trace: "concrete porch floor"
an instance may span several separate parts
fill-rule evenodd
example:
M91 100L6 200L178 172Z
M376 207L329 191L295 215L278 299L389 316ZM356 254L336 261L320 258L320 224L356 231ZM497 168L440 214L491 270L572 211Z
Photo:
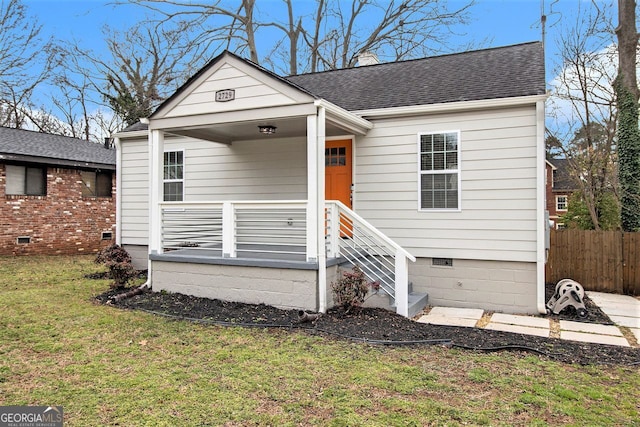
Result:
M150 256L152 260L161 261L201 263L205 264L236 265L300 269L306 270L318 268L318 262L308 262L303 248L285 245L265 245L237 244L236 257L224 257L221 245L209 245L201 247L188 247L167 250L162 254L154 254ZM327 267L339 264L345 260L341 258L327 258Z

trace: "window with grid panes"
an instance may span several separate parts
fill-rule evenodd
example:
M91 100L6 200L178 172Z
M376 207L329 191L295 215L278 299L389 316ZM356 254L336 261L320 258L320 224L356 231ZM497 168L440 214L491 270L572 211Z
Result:
M333 147L331 148L325 148L325 166L346 166L346 147Z
M421 210L460 210L459 177L460 171L459 166L460 147L459 140L459 132L445 132L441 133L419 134L420 170L419 193Z
M164 172L163 177L164 201L183 201L184 179L184 151L169 151L164 153Z
M564 195L559 195L561 196L556 196L556 210L559 211L566 211L568 208L568 196Z

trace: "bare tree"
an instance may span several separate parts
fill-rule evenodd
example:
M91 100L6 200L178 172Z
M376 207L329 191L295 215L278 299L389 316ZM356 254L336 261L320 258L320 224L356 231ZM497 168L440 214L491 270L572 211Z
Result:
M203 45L207 49L225 48L240 54L246 53L253 62L267 64L273 69L284 74L351 67L356 64L358 52L372 50L381 58L387 60L398 60L446 50L445 42L452 25L464 22L473 0L452 9L449 3L436 0L352 0L348 2L341 0L316 0L312 3L302 3L291 0L283 0L279 9L271 1L272 11L259 11L255 0L241 0L239 7L229 1L195 2L191 0L132 0L137 4L147 8L160 15L163 22L179 19L189 21L192 27L199 27L202 33L194 42ZM261 31L272 31L279 30L283 37L267 48L257 44ZM278 12L287 19L283 20L273 18ZM122 0L115 0L116 4L130 4ZM264 49L268 54L259 55L260 49Z
M19 128L24 126L28 121L27 110L31 107L33 93L36 87L45 80L50 69L49 47L40 37L41 28L36 19L27 15L27 10L20 0L0 0L0 125Z
M306 67L312 71L326 69L348 68L356 65L358 53L365 51L371 51L388 61L396 61L413 57L424 56L445 50L445 43L453 25L465 22L466 15L473 2L451 9L449 3L430 0L403 0L399 1L351 0L351 2L333 1L328 6L327 20L331 29L320 37L316 35L305 40L318 40L316 45L310 44L308 48L317 53L316 63Z
M578 6L576 23L560 32L557 42L562 60L561 69L557 70L557 76L552 83L553 96L550 109L552 121L547 127L548 141L555 141L555 148L568 160L569 172L588 213L593 228L600 229L602 225L602 214L609 210L604 208L603 203L619 203L616 164L616 118L615 97L611 83L615 75L616 50L611 38L610 11L593 6L585 10Z
M77 75L71 76L64 73L59 75L60 82L69 82L68 91L63 104L57 105L70 122L75 122L68 113L78 110L82 111L83 137L89 137L89 125L96 122L87 109L88 103L110 107L123 124L128 125L138 122L141 117L147 117L159 103L180 86L199 64L207 58L190 40L188 28L182 24L168 28L168 26L142 23L123 33L104 28L107 46L111 55L107 57L101 56L74 43L70 43L62 50L58 60L58 64L70 64ZM102 124L112 121L99 120Z

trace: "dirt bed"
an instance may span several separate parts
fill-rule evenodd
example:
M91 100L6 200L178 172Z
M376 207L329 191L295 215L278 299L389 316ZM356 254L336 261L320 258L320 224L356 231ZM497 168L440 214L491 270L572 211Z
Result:
M177 294L147 292L112 304L118 308L147 311L174 318L193 320L216 324L303 329L309 333L321 334L339 339L348 339L380 345L443 345L483 352L508 351L535 354L565 363L634 365L640 363L640 349L584 343L474 328L431 325L416 322L383 309L366 308L346 315L342 310L331 310L313 322L300 323L298 311L284 310L269 306L220 301ZM582 319L570 311L553 317L560 319L587 321L607 324L611 320L588 300L590 317ZM111 291L96 297L99 302L107 303L116 292Z

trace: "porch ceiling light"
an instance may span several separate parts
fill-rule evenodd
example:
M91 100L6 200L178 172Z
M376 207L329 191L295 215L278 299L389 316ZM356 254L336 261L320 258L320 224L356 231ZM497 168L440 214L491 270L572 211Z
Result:
M259 131L262 134L266 134L268 135L275 134L277 127L272 125L258 125Z

